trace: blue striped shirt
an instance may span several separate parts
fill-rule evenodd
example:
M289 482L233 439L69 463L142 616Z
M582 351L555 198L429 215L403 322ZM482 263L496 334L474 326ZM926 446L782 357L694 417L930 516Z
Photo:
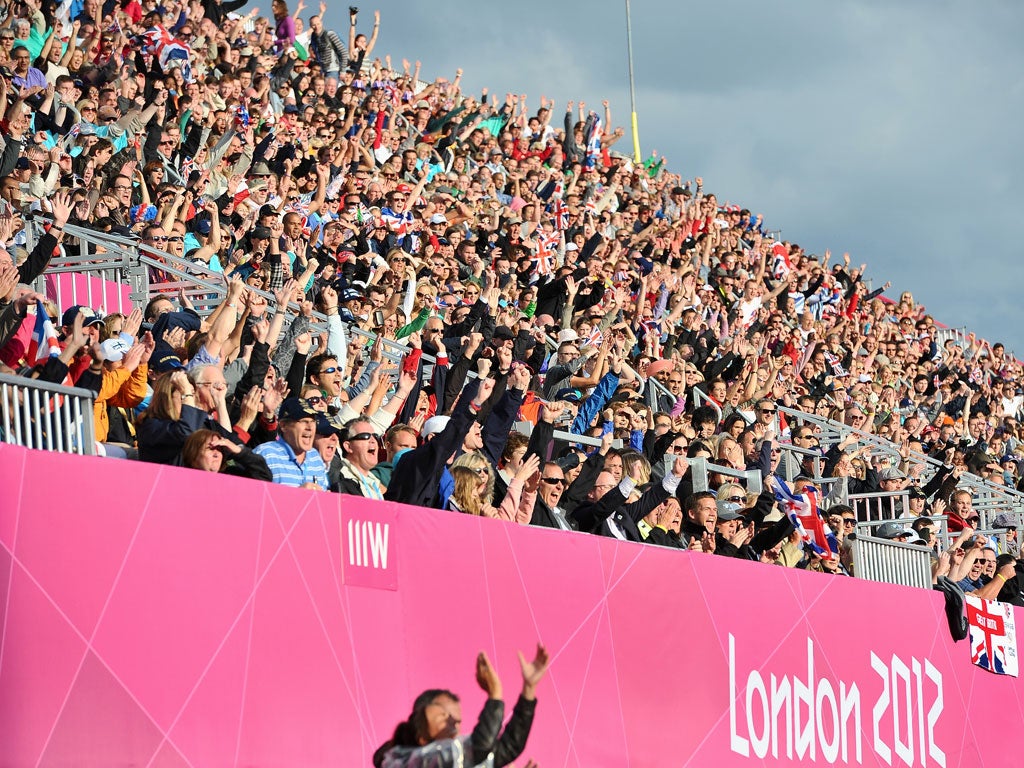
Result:
M299 487L306 483L315 483L326 491L328 487L327 472L326 467L319 453L314 449L307 451L301 464L297 462L295 454L291 447L279 436L275 441L261 444L254 451L265 459L272 474L274 483L295 487Z

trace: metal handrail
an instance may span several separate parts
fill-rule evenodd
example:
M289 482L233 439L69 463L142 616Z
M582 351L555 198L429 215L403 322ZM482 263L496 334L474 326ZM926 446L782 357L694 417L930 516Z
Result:
M922 478L926 482L945 467L940 460L912 451L905 461L894 444L882 437L865 432L834 421L788 407L780 406L778 410L786 415L789 420L810 424L819 427L821 431L819 438L830 447L851 435L855 435L860 443L867 444L884 452L893 458L895 464L923 465ZM992 500L993 506L1001 506L1011 508L1024 506L1024 494L1016 490L990 484L980 477L971 473L964 473L958 482L958 488L964 488L982 493Z
M879 582L930 589L932 584L931 561L931 550L918 545L901 543L858 534L854 544L853 559L853 572L855 577Z
M29 448L87 455L95 455L95 426L93 413L94 393L90 390L59 385L26 377L0 374L0 441L7 442Z
M696 386L691 389L694 399L695 406L699 407L704 403L710 405L717 415L717 422L720 426L723 420L723 413L721 407L708 394Z
M744 482L747 492L758 496L763 490L761 473L757 470L739 470L709 462L706 458L698 457L688 459L690 467L694 493L709 490L709 484L708 480L709 472L731 477Z

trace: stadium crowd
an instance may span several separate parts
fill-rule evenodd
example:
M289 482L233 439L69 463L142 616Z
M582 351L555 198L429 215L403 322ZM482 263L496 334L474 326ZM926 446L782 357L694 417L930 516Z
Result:
M936 556L936 572L1020 601L1012 555L989 550L960 479L970 470L992 485L1018 487L1023 456L1021 366L999 343L940 341L935 321L907 292L892 300L867 286L866 267L775 239L763 218L674 173L656 155L642 162L611 149L623 136L606 101L599 110L514 94L464 93L456 76L422 82L419 63L374 57L380 14L367 38L354 11L346 37L326 28L323 19L275 0L272 18L237 13L246 0L105 4L95 0L14 2L0 26L0 92L7 108L0 129L0 358L5 372L94 390L96 439L104 455L326 490L838 574L849 573L850 562L810 548L776 500L785 489L798 494L815 480L809 465L789 490L778 479L781 444L821 455L823 478L845 477L850 493L907 492L907 509L878 535L934 546L933 515L946 515L958 543ZM99 307L60 307L33 288L53 257L73 243L68 225L137 239L142 252L219 272L225 284L223 302L202 317L187 292L160 291L161 270L152 270L150 302L126 314L102 314ZM779 405L888 439L905 461L915 451L939 459L944 469L922 483L919 464L897 462L853 436L824 447L816 424L778 417ZM760 495L713 471L708 490L695 491L690 462L696 457L766 478ZM856 519L851 507L832 503L825 518L843 553ZM60 338L52 351L46 344L41 312ZM991 522L1012 529L1015 509Z

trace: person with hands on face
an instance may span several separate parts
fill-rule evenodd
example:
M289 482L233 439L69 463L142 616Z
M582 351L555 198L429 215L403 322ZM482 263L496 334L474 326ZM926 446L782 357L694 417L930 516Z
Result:
M705 491L692 494L686 499L683 506L684 518L681 528L681 536L688 549L710 553L715 553L716 540L715 536L718 513L717 501L713 493Z
M374 768L454 768L484 766L499 768L508 765L522 753L531 730L536 708L536 690L551 660L545 647L538 643L534 658L528 661L520 651L519 658L523 682L522 690L509 721L502 730L504 715L503 685L487 656L483 651L476 658L476 682L488 697L472 734L460 735L462 716L460 701L457 695L446 689L429 689L418 696L408 719L398 724L391 739L377 749L373 756ZM537 766L531 760L526 767Z
M633 465L632 474L617 481L614 475L606 471L599 474L588 499L574 509L571 516L579 529L605 535L622 540L643 542L650 530L648 524L641 522L676 492L689 468L689 461L683 456L674 456L664 459L671 462L671 471L665 474L660 483L652 483L636 502L626 503L641 481L640 462Z
M186 440L182 450L182 463L185 467L207 472L220 473L268 482L272 481L272 475L264 459L245 446L228 439L211 430L201 429L192 433Z
M676 497L671 496L652 511L644 520L649 527L646 543L676 548L682 548L682 543L679 537L682 520L682 512L680 503Z

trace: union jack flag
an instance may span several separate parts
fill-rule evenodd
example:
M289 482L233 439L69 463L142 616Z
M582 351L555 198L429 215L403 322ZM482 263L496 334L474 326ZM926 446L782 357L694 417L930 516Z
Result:
M772 267L772 273L775 279L780 279L788 275L792 268L789 252L788 248L781 242L775 242L772 247L773 260Z
M233 197L233 201L234 205L238 205L250 197L251 192L246 181L242 180Z
M839 357L826 350L825 355L826 360L831 367L834 376L846 376L847 374Z
M1016 643L1015 618L1011 604L978 598L972 595L966 595L966 606L972 663L995 674L1018 676L1018 663Z
M284 211L287 213L297 213L305 219L308 219L310 213L309 202L304 200L303 198L298 198L295 200L290 202L285 206Z
M397 237L397 241L400 245L409 233L413 218L411 212L407 212L403 214L396 212L388 207L381 209L381 219L387 226Z
M604 338L599 326L595 325L584 341L584 346L595 348L599 347L603 344Z
M59 356L61 351L56 331L50 319L42 302L37 300L35 324L30 339L26 356L29 364L34 365L44 363L49 358Z
M568 227L568 218L569 214L568 209L561 197L556 197L551 206L552 219L557 231L565 231Z
M554 269L556 249L560 239L558 231L547 234L542 231L537 234L535 263L534 274L539 275L551 275Z
M194 82L191 66L191 50L189 46L172 36L166 28L161 25L155 25L139 36L138 40L143 51L155 54L162 69L167 70L176 66L181 68L182 75L186 82Z
M838 552L838 546L834 534L826 534L824 522L818 508L817 489L812 485L805 485L801 493L795 494L782 479L775 477L774 495L781 509L790 519L795 528L800 534L805 545L823 557L831 557Z

